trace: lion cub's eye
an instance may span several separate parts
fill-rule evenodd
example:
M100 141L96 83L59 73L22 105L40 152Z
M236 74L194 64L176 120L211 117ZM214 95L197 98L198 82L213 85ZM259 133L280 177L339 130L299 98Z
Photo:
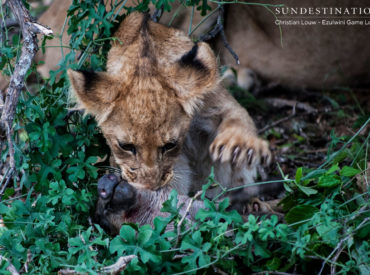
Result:
M178 145L174 142L170 142L168 143L167 143L163 146L162 146L161 150L162 148L162 153L164 153L173 149Z
M136 153L136 147L132 144L127 144L119 142L119 145L122 150L130 152L135 155Z

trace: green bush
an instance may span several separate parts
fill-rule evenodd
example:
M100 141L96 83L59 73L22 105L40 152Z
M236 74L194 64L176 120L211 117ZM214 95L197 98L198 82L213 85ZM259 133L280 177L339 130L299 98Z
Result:
M70 110L67 102L69 85L66 75L66 68L104 70L107 53L112 33L124 16L117 15L127 1L116 1L112 10L107 12L101 1L74 1L68 12L70 25L68 32L71 36L70 47L72 51L63 57L58 70L51 73L51 78L23 92L18 105L15 124L16 156L18 174L12 187L7 188L0 205L0 212L5 226L0 229L0 253L14 265L16 269L38 274L56 273L62 269L70 269L81 273L98 274L103 266L111 265L122 255L137 255L126 268L126 273L185 274L226 272L233 274L275 271L314 274L335 268L337 274L369 274L369 215L368 190L364 193L359 191L358 185L365 182L363 175L367 168L369 138L359 135L361 129L352 137L333 137L332 148L342 147L338 150L330 153L326 162L317 169L298 168L294 180L284 176L283 180L287 193L282 202L286 215L286 223L279 223L277 217L257 217L250 215L246 221L235 211L227 211L228 198L217 204L201 195L206 207L199 211L194 223L184 222L180 224L181 217L177 205L177 195L174 190L162 210L169 213L168 218L155 218L154 227L131 224L123 225L119 235L111 239L100 227L89 223L90 211L93 207L96 196L96 182L99 174L104 173L106 163L97 163L98 158L104 158L109 152L104 140L92 118ZM10 73L19 48L19 37L13 36L13 43L3 40L0 68L5 73ZM206 14L209 9L207 1L185 1L188 6L195 6ZM126 12L147 10L149 2L145 0ZM157 7L163 5L165 10L170 10L172 0L153 1ZM8 261L3 261L0 266L1 273L7 273ZM165 232L168 223L173 223L173 229ZM211 175L205 189L215 181ZM5 161L7 151L2 152L2 160ZM362 128L369 124L368 119Z

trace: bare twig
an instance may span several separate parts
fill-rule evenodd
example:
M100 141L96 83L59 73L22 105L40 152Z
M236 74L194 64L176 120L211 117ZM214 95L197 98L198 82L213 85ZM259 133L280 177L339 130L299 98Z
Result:
M71 269L63 269L58 271L58 275L71 275L78 274L77 272Z
M28 273L28 267L29 263L31 263L32 258L32 254L30 250L28 248L27 253L27 257L26 261L20 271L22 273Z
M115 274L125 269L128 264L135 258L138 257L135 255L130 255L126 256L123 256L121 257L112 265L102 268L101 271L102 272L104 273Z
M296 273L288 273L284 272L272 271L261 271L263 272L251 273L251 275L263 275L267 274L272 275L299 275Z
M217 274L223 275L227 275L230 274L225 272L219 268L215 266L213 266L214 273Z
M178 228L180 228L186 217L189 213L192 205L197 198L201 195L203 191L201 190L199 190L191 199L187 207L185 212L182 217L179 223L178 224Z
M19 273L14 266L10 261L9 259L5 258L5 257L0 255L0 262L4 261L8 262L9 266L6 269L13 275L19 275Z
M207 41L212 39L216 37L217 33L218 35L219 33L223 27L221 19L219 21L220 15L220 13L221 5L219 5L216 10L220 11L219 12L219 13L216 24L212 30L207 33L200 36L199 41Z
M344 248L343 245L337 252L334 256L332 260L333 263L331 265L331 273L329 274L334 275L336 274L336 264L335 264L337 260L342 252Z
M86 245L86 242L82 235L80 235L80 240L81 238L82 243ZM90 245L89 246L89 250L93 252L95 251L93 247ZM96 256L93 256L94 259L97 263L97 259Z
M5 134L8 144L8 150L10 171L3 187L7 185L12 177L15 171L14 148L12 139L13 131L12 125L17 104L20 93L24 86L26 74L31 65L32 60L38 50L36 34L40 33L48 36L52 34L52 30L32 21L28 11L23 5L21 0L9 0L5 3L10 7L20 26L23 38L23 44L21 54L18 61L15 66L14 72L12 76L6 93L6 97L0 120L0 128Z
M222 4L219 4L217 10L218 8L218 13L217 22L215 26L209 33L202 35L199 39L199 41L207 41L215 37L216 37L216 35L220 34L224 45L236 61L236 62L239 66L240 62L238 56L231 47L228 42L224 31L224 8Z
M126 255L128 256L123 256L118 259L115 263L109 266L105 267L102 268L98 274L117 274L125 269L128 264L135 258L138 257L135 255ZM72 269L62 269L58 271L58 275L68 275L83 274Z
M151 20L157 23L160 19L163 13L163 5L159 8L155 9L155 10L152 16L151 15Z
M335 252L336 251L338 251L337 254L335 255L334 255L333 259L335 258L336 260L339 256L339 255L340 254L343 249L342 244L347 241L352 235L353 234L348 234L347 237L343 238L338 244L337 246L332 252L323 262L320 270L319 275L323 272L325 266L328 261L332 256ZM331 270L333 270L333 264L331 267ZM334 270L335 272L335 267Z
M180 221L177 226L177 239L175 247L179 247L178 246L181 240L181 235L179 231L179 227L181 231L181 227L184 221L190 212L191 207L196 199L201 195L203 191L201 190L199 190L190 200L184 213Z
M353 236L353 232L350 232L345 238L341 239L341 240L335 248L330 254L323 262L320 270L319 275L321 275L327 262L330 260L328 259L332 259L331 262L332 263L331 268L331 274L336 274L336 270L335 265L336 261L343 250L345 246L343 246L346 241L351 237ZM358 230L360 228L370 220L370 218L365 218L357 227ZM355 219L358 215L353 216L355 217L351 217L351 219L349 219L349 221ZM335 252L335 256L334 254Z
M292 113L288 116L278 120L266 126L258 131L258 134L262 134L263 133L269 129L276 126L281 123L291 119L292 118L296 115L296 107L294 104L292 111Z
M283 107L287 107L285 106L291 107L296 106L296 108L304 111L307 113L316 113L319 111L318 110L310 106L309 104L301 102L297 102L296 100L290 100L278 98L266 98L265 101L274 107L280 108Z
M240 65L240 61L238 56L231 47L228 42L225 34L223 25L224 23L224 9L222 5L220 8L220 14L219 18L221 22L222 26L222 28L220 31L221 37L225 47L227 48L230 53L234 58L236 61L237 65Z

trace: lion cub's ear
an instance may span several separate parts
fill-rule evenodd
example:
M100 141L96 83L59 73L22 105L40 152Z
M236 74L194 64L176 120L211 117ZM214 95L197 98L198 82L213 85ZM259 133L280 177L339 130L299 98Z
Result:
M219 81L217 64L216 59L211 49L207 44L202 42L202 43L195 44L191 50L183 55L177 63L175 67L173 79L175 88L177 92L177 96L186 113L191 116L192 116L195 110L201 105L205 95L215 91Z
M107 109L111 108L112 102L118 97L118 92L116 87L115 80L105 72L74 71L70 69L67 72L70 80L71 86L71 95L75 98L78 108L84 109L86 113L90 113L99 118L107 112Z

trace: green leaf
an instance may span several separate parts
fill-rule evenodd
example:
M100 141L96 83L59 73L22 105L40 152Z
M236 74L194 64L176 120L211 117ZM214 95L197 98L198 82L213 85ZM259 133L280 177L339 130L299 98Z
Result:
M335 164L332 166L331 167L327 172L327 174L329 174L333 173L338 170L339 170L339 167L337 162L336 164Z
M344 166L340 172L340 175L344 177L352 177L360 173L361 173L361 171L357 169L347 166Z
M155 231L158 233L160 233L164 231L170 221L170 217L162 217L159 216L155 217L153 222Z
M303 174L302 169L302 167L300 167L296 170L295 181L297 184L299 183L301 179Z
M259 256L263 258L269 258L271 254L271 252L267 249L261 245L257 243L254 243L254 254L257 256Z
M313 195L318 193L318 191L312 188L298 184L297 183L297 187L304 193L308 196Z
M145 246L150 239L153 233L153 231L149 225L147 225L142 227L141 227L139 232L138 235L138 242L141 246Z
M311 218L318 210L317 208L309 205L299 205L295 207L294 207L285 215L285 219L288 224L291 224L306 220Z
M28 134L28 135L30 139L30 141L35 141L39 139L41 135L41 132L32 132Z
M306 175L303 177L303 180L314 179L314 178L318 178L327 172L326 171L325 169L316 169L312 171L311 171Z
M268 261L267 260L266 266L268 270L274 270L272 271L278 270L281 264L281 262L280 258L276 257L274 257L274 258Z
M169 197L168 200L163 203L163 208L162 206L161 212L167 212L173 214L177 214L179 213L178 208L178 194L176 190L174 188L171 192Z
M223 201L219 203L219 211L224 211L229 205L229 199L227 196Z
M207 242L203 243L203 239L200 231L196 231L194 234L190 235L186 235L181 244L180 249L183 251L190 250L193 252L188 256L184 257L181 262L187 264L189 269L191 269L208 264L210 262L210 258L206 253L212 246L211 244Z
M328 188L337 186L341 184L341 180L340 180L339 176L338 176L334 174L325 174L319 178L318 185L319 187L323 187Z
M147 262L151 261L155 263L160 263L161 261L161 256L154 253L148 250L144 249L138 249L140 255L140 259L141 259L143 263L147 263Z

